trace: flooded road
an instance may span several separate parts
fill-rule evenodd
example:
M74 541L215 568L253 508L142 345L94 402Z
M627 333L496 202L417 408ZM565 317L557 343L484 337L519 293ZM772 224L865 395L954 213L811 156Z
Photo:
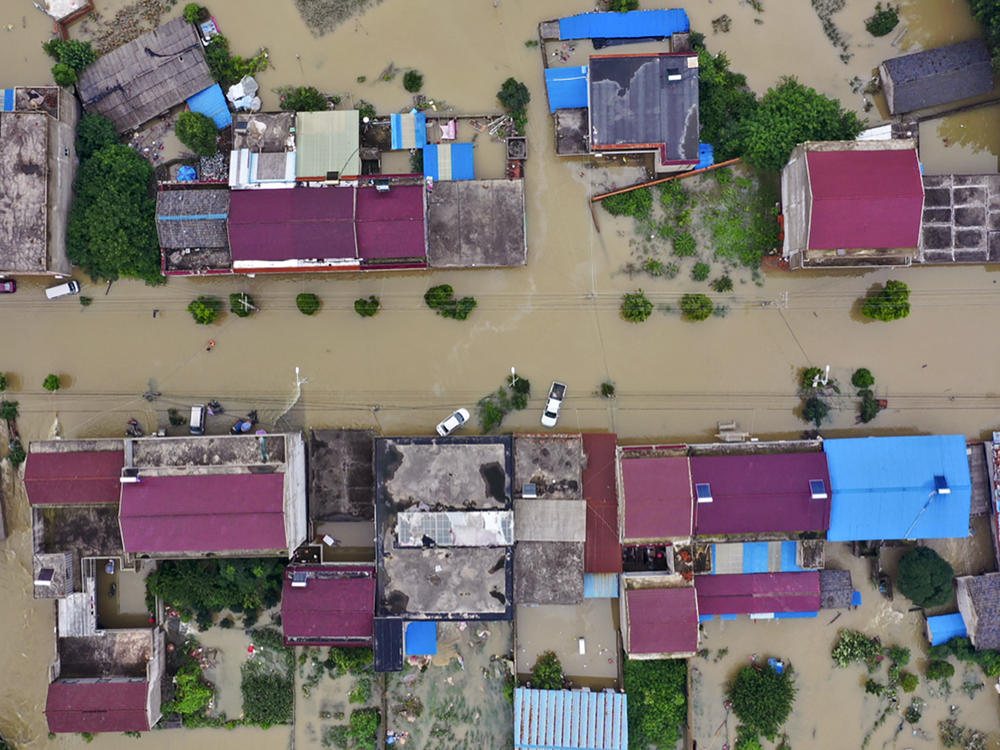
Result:
M226 431L233 416L257 408L265 427L365 426L391 433L427 433L447 414L497 389L512 366L534 384L530 408L507 417L505 430L537 430L544 392L553 378L570 385L558 428L617 431L624 440L710 438L718 422L733 420L760 437L796 435L808 426L794 414L796 373L800 367L829 365L843 383L855 367L870 367L889 406L864 432L854 426L854 404L845 398L825 435L856 435L871 432L990 432L1000 421L1000 349L992 341L987 322L1000 307L997 268L916 269L835 274L766 274L764 286L740 285L727 301L729 315L693 325L659 311L643 325L627 324L617 316L621 293L642 287L657 304L675 306L682 293L706 288L688 279L630 278L620 270L629 259L633 226L597 210L597 232L586 198L610 182L604 171L555 157L538 50L525 47L540 20L588 9L572 1L450 0L435 3L388 0L324 37L309 35L291 0L245 3L215 0L208 5L238 55L268 47L273 66L259 78L266 108L276 104L275 86L306 84L373 102L382 112L400 110L411 101L399 82L374 81L389 62L424 73L426 94L467 113L495 109L494 94L508 75L526 81L532 93L528 129L528 267L514 270L325 276L170 280L163 288L118 281L109 290L81 279L94 304L84 309L75 297L46 301L42 282L20 281L17 295L0 295L0 320L8 336L2 363L23 416L18 424L24 437L116 435L133 416L149 430L167 425L167 410L218 398L228 413L210 419L210 431ZM870 3L853 3L832 18L851 39L849 64L842 63L808 3L768 4L762 15L734 0L689 6L693 27L706 31L711 50L724 50L759 92L787 73L861 111L864 103L851 89L851 78L866 79L881 58L966 38L976 33L963 0L908 1L901 12L908 31L897 49L862 30ZM0 615L0 656L0 730L26 748L77 746L78 738L47 739L44 719L45 667L53 652L53 605L31 600L29 518L24 498L6 493L4 502L12 537L1 543L0 592L9 604ZM51 63L39 49L52 24L26 0L9 0L0 7L0 86L45 81ZM892 324L860 322L853 308L870 286L890 278L903 278L913 289L911 317ZM198 294L224 295L245 289L262 309L247 320L226 314L212 327L197 326L183 308ZM998 113L985 110L968 118L962 138L924 128L923 138L951 138L977 154L984 171L996 169ZM436 317L422 302L427 287L443 282L480 303L465 323ZM227 747L286 748L290 732L276 728L264 734L202 730L184 740ZM324 305L311 319L294 309L299 292L316 292ZM354 314L355 298L379 295L383 310L372 320ZM928 147L928 170L947 171L953 148ZM63 375L64 390L48 395L40 385L49 372ZM733 20L730 33L711 35L711 20L726 12ZM93 747L133 747L131 739L110 735L97 738ZM600 382L614 380L618 396L611 402L595 395ZM171 733L153 733L143 747L178 741ZM96 0L107 16L124 3ZM164 394L152 403L140 398L150 388ZM841 747L819 734L813 747Z

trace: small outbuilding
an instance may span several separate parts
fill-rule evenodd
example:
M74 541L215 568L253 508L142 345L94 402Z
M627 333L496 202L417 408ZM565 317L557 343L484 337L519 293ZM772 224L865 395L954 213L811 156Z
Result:
M593 692L589 689L573 690L539 690L519 687L514 690L514 750L628 750L627 694L612 690Z
M878 68L889 111L895 115L989 93L993 89L994 81L991 56L984 42L979 38L903 56L883 61Z

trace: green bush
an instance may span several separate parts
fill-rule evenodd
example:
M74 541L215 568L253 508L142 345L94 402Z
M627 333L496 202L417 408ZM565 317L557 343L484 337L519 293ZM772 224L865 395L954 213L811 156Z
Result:
M354 747L364 750L375 750L377 744L380 721L380 711L376 708L365 708L353 711L350 718L348 736L354 740Z
M609 0L608 10L614 12L623 12L637 10L639 6L639 0Z
M16 469L20 465L26 460L26 452L20 440L15 439L11 441L7 458L11 463L12 467Z
M159 597L183 616L190 618L200 614L209 616L226 609L238 614L273 607L280 600L285 562L278 558L237 558L235 559L169 560L160 562L146 580L147 604Z
M338 677L346 674L359 675L371 671L374 661L373 652L370 647L330 647L325 665L333 677Z
M859 415L862 422L867 423L873 420L878 414L881 409L877 401L870 390L863 391L859 409Z
M252 58L245 58L231 55L228 38L221 34L215 34L205 48L205 55L212 77L220 84L224 91L241 80L245 76L253 75L268 69L268 56L265 50L259 51L257 55Z
M866 20L865 25L869 33L876 37L884 36L888 34L898 25L899 19L898 13L899 7L894 7L888 2L884 8L880 1L875 5L875 10L872 16Z
M372 317L376 315L380 308L380 299L374 295L371 295L367 298L360 298L354 301L354 308L357 314L362 317Z
M871 388L875 381L874 377L868 368L858 368L852 375L851 381L853 386L859 389L866 389Z
M802 409L802 416L805 421L813 423L818 428L828 416L830 411L829 406L824 400L817 396L812 396L806 399Z
M643 322L649 318L652 313L654 308L653 304L641 289L634 292L623 295L620 311L621 317L627 321L635 323Z
M68 87L77 83L78 79L77 71L65 63L56 63L51 70L52 78L57 85L64 87Z
M708 296L703 294L686 294L681 298L680 305L680 309L685 319L692 321L702 321L711 316L715 308L714 304Z
M769 665L759 668L747 665L741 668L730 685L727 695L732 705L733 712L740 721L742 729L774 741L781 727L790 715L796 691L792 679L793 672L789 666L781 675Z
M877 664L877 660L880 655L881 651L878 641L858 631L843 629L839 633L838 640L831 652L831 656L837 666L843 668L853 663L864 663L871 671Z
M0 419L10 422L15 421L18 417L18 406L19 402L15 401L8 401L5 399L0 402Z
M266 729L276 725L289 724L292 719L294 699L293 682L291 678L283 675L246 669L254 662L246 662L244 665L241 689L243 696L244 721Z
M76 132L76 151L80 160L89 158L95 153L102 148L119 142L119 137L113 121L108 118L98 114L83 114L78 122Z
M601 383L599 390L601 396L610 399L615 398L616 394L616 389L614 384L610 381L606 381Z
M58 60L58 64L53 69L62 65L71 69L74 73L78 73L94 62L97 58L97 53L93 50L91 42L71 39L67 40L52 39L42 44L44 52Z
M288 86L278 89L280 109L299 112L324 111L330 108L328 99L313 86L304 86L292 87Z
M934 659L928 662L925 672L925 677L929 680L942 680L947 679L953 676L955 672L955 667L948 661Z
M423 76L417 70L408 70L403 77L403 86L405 90L411 93L416 93L420 91L423 85Z
M6 374L0 371L0 392L6 391L8 384L8 379Z
M443 284L432 287L425 292L424 296L424 300L427 306L434 310L438 310L454 297L454 290L449 284Z
M892 662L901 667L907 666L910 660L911 655L911 651L909 648L897 645L892 645L887 649L886 654Z
M370 120L373 120L376 116L376 109L372 104L364 100L360 100L356 103L356 107L359 113L359 117L363 124L366 117ZM420 151L420 152L422 156L422 151Z
M544 690L561 690L565 681L561 664L556 655L553 651L546 651L539 655L531 672L530 680L532 688Z
M692 279L699 282L707 280L711 272L711 268L709 264L701 262L694 264L691 274Z
M898 587L901 593L919 606L931 608L944 605L951 601L953 594L953 585L954 571L951 565L930 547L918 546L909 551L900 559L898 571Z
M976 663L981 667L986 675L994 678L1000 676L1000 651L987 649L978 650L973 647L970 639L966 637L956 637L943 644L929 647L928 655L931 659L940 660L946 659L950 656L954 656L960 661Z
M629 697L628 708L629 750L647 750L651 745L660 750L673 750L680 736L680 731L687 721L687 663L683 660L626 660L623 665L625 691Z
M479 402L479 416L481 428L484 433L488 433L499 427L505 414L501 407L490 399L484 399Z
M601 204L608 213L618 216L622 215L631 216L638 219L648 219L651 213L653 204L652 193L649 188L640 188L608 197L602 200Z
M164 713L176 713L181 715L182 719L192 715L203 715L207 709L213 697L213 690L204 679L198 662L191 658L187 658L174 676L175 691L173 700L166 702L163 706Z
M718 293L725 293L733 290L734 286L732 279L727 274L712 281L710 285L713 290Z
M186 111L179 114L175 128L175 132L179 140L196 154L202 156L211 156L218 152L217 142L218 138L218 130L213 120L207 116L198 112Z
M870 678L866 680L865 687L865 693L880 696L885 692L886 686L878 681Z
M800 389L804 391L809 391L814 387L813 384L817 377L822 377L823 373L823 369L816 367L810 367L808 368L803 368L800 374Z
M216 297L202 295L197 298L188 305L187 310L192 316L197 324L207 325L213 323L218 317L222 309L222 302Z
M518 113L524 113L530 100L530 93L525 84L517 81L511 77L504 81L500 90L497 94L497 98L503 107L513 114Z
M678 256L685 257L694 255L696 250L696 242L694 237L689 233L679 233L673 239L673 253Z
M909 300L910 290L904 282L889 280L884 287L869 294L862 306L862 314L866 317L887 322L904 318L908 316L911 308Z
M321 304L317 295L310 293L300 293L296 298L296 303L297 307L302 314L309 316L314 315L320 308Z
M653 258L647 258L642 265L642 270L654 277L660 277L665 275L667 271L665 264L660 260Z
M44 389L50 392L55 392L61 388L61 380L59 376L55 374L48 374L42 384Z
M247 317L257 310L252 297L248 293L242 292L240 293L233 293L229 295L230 311L239 317Z
M350 703L357 703L364 704L370 701L372 693L372 683L370 679L364 678L359 680L353 689L349 693L348 698Z
M424 296L425 303L439 315L458 320L466 320L471 312L478 304L473 297L454 298L454 290L449 284L443 284L428 289Z
M906 671L902 671L900 674L899 683L904 692L914 692L919 683L919 679L916 675Z
M87 307L91 305L93 301L93 298L84 295L80 295L78 299L82 307Z
M197 3L189 3L185 5L183 12L183 16L186 21L191 24L198 25L206 14L205 9Z

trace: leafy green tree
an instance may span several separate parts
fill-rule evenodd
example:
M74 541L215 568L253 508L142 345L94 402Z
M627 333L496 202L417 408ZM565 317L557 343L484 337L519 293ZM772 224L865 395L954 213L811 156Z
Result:
M486 398L481 400L478 404L479 410L479 419L482 431L488 433L498 428L502 422L505 414L502 408L491 399Z
M823 376L823 369L816 367L810 367L808 368L803 368L800 374L800 389L804 391L808 391L812 389L817 377Z
M685 232L677 234L673 239L673 253L678 256L685 257L694 255L696 248L696 241L693 235Z
M15 438L15 439L11 441L7 457L11 464L15 469L23 463L26 459L26 452L20 440Z
M432 287L425 292L424 297L425 303L432 309L437 310L454 297L454 290L449 284L443 284Z
M930 547L918 546L909 551L900 559L898 571L898 585L900 592L919 606L931 608L944 605L951 601L953 594L953 585L954 571L951 565Z
M205 9L197 3L189 3L185 5L183 12L183 16L186 21L191 24L198 25L202 19L207 14Z
M10 422L15 421L18 416L18 401L7 401L6 399L0 402L0 419Z
M654 308L653 304L641 289L634 292L623 295L620 311L621 317L627 321L635 323L643 322L649 318L652 313Z
M300 293L296 298L296 304L300 312L305 315L310 316L314 315L320 308L321 304L317 295L310 293Z
M862 306L862 314L866 317L887 322L904 318L909 315L911 307L909 300L910 289L904 282L894 280L888 280L882 289L872 291L865 300Z
M364 100L358 100L356 107L359 113L359 117L362 122L363 123L367 117L369 121L374 119L376 116L376 109L372 104Z
M900 674L899 681L900 687L906 692L914 692L919 683L919 679L917 675L903 670Z
M43 388L50 392L55 392L61 388L61 380L59 376L55 374L48 374L43 382Z
M969 5L973 16L982 28L984 39L993 59L993 65L994 71L1000 71L1000 6L993 0L969 0Z
M215 297L202 295L191 302L186 309L192 316L197 324L208 325L214 322L218 317L221 312L222 306L222 301Z
M970 639L966 637L955 637L945 643L929 647L928 656L932 659L944 660L950 656L954 656L961 661L979 664L987 676L994 678L1000 676L1000 651L989 649L977 649L973 647Z
M228 38L221 34L216 34L211 39L205 49L206 60L213 78L219 83L224 90L238 82L245 76L253 75L268 68L268 55L266 50L259 51L257 55L251 58L231 55Z
M842 628L839 633L838 640L831 652L831 656L838 667L844 668L853 663L860 662L871 668L876 665L881 652L878 641L860 632Z
M530 680L533 688L544 690L561 690L565 681L561 664L556 655L553 651L546 651L539 655L532 670Z
M408 70L403 77L403 86L406 91L413 93L419 92L423 86L423 78L422 74L415 70Z
M87 159L95 153L106 146L119 143L119 137L113 121L102 115L84 113L77 124L76 137L76 150L80 159Z
M208 617L226 608L235 613L255 611L273 606L280 600L285 562L279 558L240 558L223 560L215 559L164 561L146 579L148 605L158 596L187 619L200 615Z
M955 667L948 661L935 659L928 662L925 672L925 676L927 680L944 680L953 676L955 672Z
M166 283L161 273L159 248L155 222L155 203L151 196L152 165L127 146L118 143L103 147L81 163L74 186L75 196L69 216L67 232L67 255L71 261L83 267L93 279L117 280L120 276L141 279L152 285Z
M707 280L712 268L708 263L700 262L694 265L691 275L692 279L699 282Z
M352 713L349 722L348 736L354 740L355 746L361 750L374 750L378 739L378 729L381 721L379 709L374 708L355 709Z
M870 390L861 391L862 397L860 404L859 413L860 418L863 423L867 423L876 418L881 408Z
M69 87L77 83L78 79L78 73L71 67L64 63L56 63L51 70L52 78L57 85L64 87Z
M886 654L893 663L901 667L907 666L911 657L911 651L909 648L893 644L886 650Z
M527 87L522 83L511 77L504 81L500 90L497 94L497 98L505 109L513 113L518 112L524 112L530 100L530 93Z
M722 293L728 292L733 290L734 286L732 279L727 275L724 275L712 281L710 285L715 292Z
M813 423L818 429L829 414L829 406L824 400L817 396L810 396L804 403L802 411L802 416L805 421Z
M459 299L455 298L453 288L447 284L433 286L424 294L425 303L439 315L458 320L466 320L477 305L477 301L472 297L467 296Z
M682 660L637 660L627 659L623 664L625 690L628 697L629 750L647 750L651 745L660 750L673 750L680 736L680 729L687 721L687 663Z
M864 127L854 112L844 110L840 103L804 86L793 78L784 78L776 88L769 89L743 126L743 160L757 169L776 173L785 166L794 147L804 141L853 140Z
M730 70L730 63L724 52L712 56L697 39L692 39L692 47L699 53L699 99L700 139L713 145L715 156L719 162L743 155L744 124L753 116L759 106L756 96L747 84L745 75Z
M213 120L200 112L185 111L179 115L175 128L175 132L179 140L195 153L201 156L211 156L218 152L217 142L218 138L218 130Z
M608 197L602 200L601 204L608 213L615 215L623 215L632 216L638 219L646 219L650 216L653 204L652 193L648 188L640 188Z
M770 665L760 668L746 666L742 667L733 680L728 691L728 697L731 702L733 711L744 728L754 735L760 735L774 742L781 727L790 715L796 692L792 679L793 671L788 667L780 675Z
M683 315L687 320L694 321L702 321L711 316L714 310L714 304L708 296L703 294L685 294L681 299L680 304L680 308Z
M198 662L188 657L175 674L174 682L175 688L174 699L164 704L163 709L165 713L179 713L182 718L193 715L203 715L207 709L213 697L213 690L204 679Z
M280 97L279 106L284 110L308 112L317 111L324 111L329 109L329 100L314 86L299 86L297 87L284 87L278 91Z
M637 10L639 6L639 0L610 0L608 10L614 12L623 12Z
M873 15L866 20L865 25L867 30L872 36L879 37L887 35L898 25L899 19L898 13L899 7L894 7L888 2L884 8L881 2L877 2L875 8Z
M68 65L78 73L97 60L97 53L93 50L91 42L71 39L63 41L59 48L58 56L59 62Z
M359 298L354 303L354 308L357 314L362 317L373 317L378 313L380 306L380 299L374 295L371 295L367 298Z
M252 297L247 293L241 292L239 293L233 293L229 295L230 311L239 317L247 317L257 310Z
M852 375L851 381L853 386L859 389L866 389L871 388L875 381L874 377L868 368L858 368Z

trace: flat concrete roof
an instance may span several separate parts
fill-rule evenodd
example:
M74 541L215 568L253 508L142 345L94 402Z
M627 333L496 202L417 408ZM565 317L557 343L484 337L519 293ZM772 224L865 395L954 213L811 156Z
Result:
M568 605L582 603L584 594L584 542L527 542L519 541L516 546L514 568L515 598L516 604L553 604Z
M252 435L145 438L132 441L133 465L146 471L157 468L184 467L187 474L198 474L198 468L204 468L206 473L218 473L220 467L242 467L266 464L283 464L285 460L285 440L282 434L269 434L265 436Z
M136 630L109 630L99 637L64 637L58 639L58 649L61 666L60 678L147 677L147 663L152 656L153 641L151 629Z
M330 430L311 430L308 446L309 464L309 518L314 521L328 521L358 519L371 520L374 516L374 472L373 461L375 432L371 430Z
M521 497L525 483L534 483L536 496L540 499L582 499L582 472L586 459L581 435L523 436L514 436L514 497Z
M556 152L560 155L581 155L589 153L589 129L588 110L584 108L571 108L567 109L557 109L554 114L554 118L556 134Z
M445 268L496 267L522 266L526 264L525 209L524 180L491 180L447 181L436 183L433 190L427 197L428 267Z
M585 500L564 500L518 499L515 503L515 538L519 541L554 542L585 542L586 536L587 504Z
M106 504L84 507L62 507L46 506L33 509L33 525L35 529L36 552L46 553L73 552L77 559L83 557L121 554L123 550L117 504Z
M8 113L0 113L0 271L38 273L48 271L47 237L48 115L41 113Z

